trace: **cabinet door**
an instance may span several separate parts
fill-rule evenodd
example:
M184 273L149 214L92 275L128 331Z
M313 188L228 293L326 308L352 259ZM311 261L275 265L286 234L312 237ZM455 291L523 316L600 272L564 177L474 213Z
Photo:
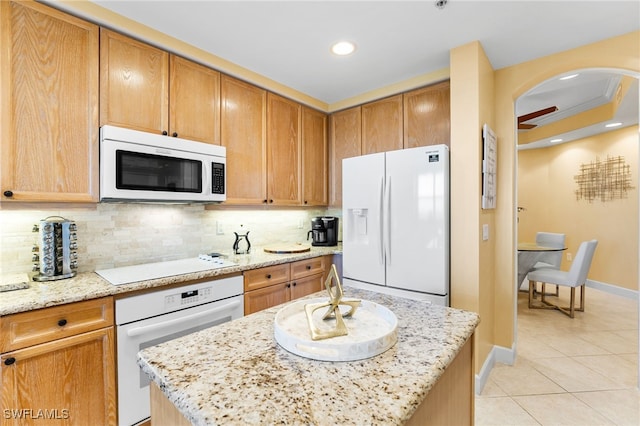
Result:
M98 121L99 31L97 26L38 3L1 1L0 6L0 94L1 201L96 202L98 198Z
M290 263L291 273L291 280L294 280L311 275L320 274L324 273L325 269L325 257L321 256L303 260L297 261Z
M284 303L290 300L290 289L291 285L288 283L281 283L247 292L244 295L244 314L247 315Z
M302 204L301 193L301 135L300 131L301 111L300 104L268 92L267 123L267 195L269 204L280 205L298 205Z
M220 73L216 71L183 58L171 54L170 61L170 83L169 96L170 102L169 127L171 136L220 145Z
M335 207L340 207L342 203L342 159L361 155L361 107L358 106L332 114L330 118L330 191L329 205Z
M402 94L366 104L362 106L362 155L395 150L402 149L403 145L403 101Z
M102 27L100 35L100 119L101 125L107 124L160 134L168 131L169 96L168 89L169 53L106 29Z
M323 274L321 273L319 274L313 275L306 277L297 279L291 283L291 300L292 300L323 290Z
M441 144L449 145L450 141L450 81L445 81L420 89L404 93L404 148L411 148L430 145Z
M57 423L80 425L99 425L116 424L116 399L115 380L114 337L113 327L102 329L69 337L3 354L0 359L2 363L1 378L2 376L1 398L3 410L3 425L41 424L43 419L56 419Z
M266 181L267 170L266 161L267 157L266 148L266 91L233 78L222 75L221 80L221 141L227 152L227 197L226 204L243 204L248 205L266 203L267 197L266 192L267 188Z
M303 161L302 168L302 184L303 192L302 197L304 206L326 206L328 202L328 157L327 134L327 115L306 107L302 107L302 157Z
M244 290L247 292L261 288L271 286L278 283L284 283L290 280L290 263L285 263L283 264L275 265L246 271L243 273L244 279Z

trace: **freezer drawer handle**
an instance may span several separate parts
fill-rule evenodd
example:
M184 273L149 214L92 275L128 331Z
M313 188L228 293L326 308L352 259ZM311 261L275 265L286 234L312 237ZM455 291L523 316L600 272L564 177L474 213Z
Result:
M227 310L231 310L239 306L241 303L237 300L216 308L202 312L186 316L163 322L140 327L133 328L127 331L127 335L130 337L134 337L175 325L177 325L217 313Z

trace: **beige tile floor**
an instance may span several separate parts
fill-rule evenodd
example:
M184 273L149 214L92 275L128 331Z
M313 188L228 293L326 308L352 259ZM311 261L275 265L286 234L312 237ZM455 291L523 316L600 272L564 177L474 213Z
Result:
M591 288L586 288L586 311L571 319L558 311L544 310L530 310L527 306L527 294L520 291L518 301L518 331L517 358L513 367L498 363L494 367L482 392L475 400L475 421L477 426L496 425L621 425L640 426L640 393L637 386L638 374L638 302ZM568 289L561 289L561 300L568 300Z

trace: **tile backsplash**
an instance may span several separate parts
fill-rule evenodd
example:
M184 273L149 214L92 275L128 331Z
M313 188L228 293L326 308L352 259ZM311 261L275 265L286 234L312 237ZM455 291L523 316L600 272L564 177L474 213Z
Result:
M305 242L312 217L322 215L342 216L340 209L250 210L222 209L207 211L203 205L118 204L101 203L90 209L48 210L0 210L0 275L32 271L32 247L37 241L37 234L32 232L33 225L49 216L60 216L76 222L78 230L78 272L85 272L108 268L192 257L213 251L231 252L235 238L234 231L238 231L241 225L248 231L252 247L258 249L267 244L282 242Z

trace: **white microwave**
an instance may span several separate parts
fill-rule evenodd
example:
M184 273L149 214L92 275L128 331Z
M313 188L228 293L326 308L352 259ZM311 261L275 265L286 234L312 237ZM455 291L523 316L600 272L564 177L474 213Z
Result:
M119 201L206 203L222 202L226 200L226 147L122 128L106 125L100 128L100 200L104 202Z

